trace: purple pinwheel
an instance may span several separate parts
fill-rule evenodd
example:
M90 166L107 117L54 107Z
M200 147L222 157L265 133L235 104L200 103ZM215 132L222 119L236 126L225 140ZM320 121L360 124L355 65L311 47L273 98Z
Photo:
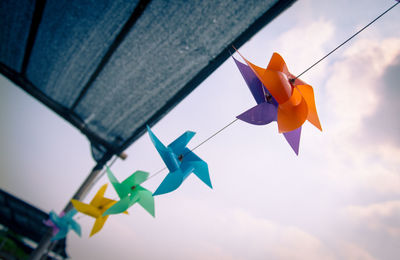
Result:
M232 57L248 86L257 104L256 106L237 116L237 118L248 123L256 125L264 125L268 124L273 121L277 121L277 113L278 103L264 86L249 66L240 62L233 57ZM301 132L301 126L297 129L289 132L283 133L284 137L297 155L298 155L300 138Z

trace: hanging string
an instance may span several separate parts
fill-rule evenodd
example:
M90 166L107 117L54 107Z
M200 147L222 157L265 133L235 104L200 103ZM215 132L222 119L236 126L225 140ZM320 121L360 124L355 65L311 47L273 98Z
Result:
M392 9L397 5L400 3L400 2L397 2L381 14L378 16L365 26L359 30L354 34L339 45L312 65L304 71L297 76L294 80L298 79L301 76L307 72L312 68L318 64L333 53L348 42L375 22Z
M337 50L355 37L375 22L400 3L400 2L397 2L381 14L374 19L343 42L336 47L331 51L316 62L313 64L308 68L297 76L294 80L298 78L307 72L322 61L333 53ZM182 156L184 156L189 153L192 152L199 147L205 143L227 128L239 119L235 118L234 120L213 134L198 145L192 149L187 153ZM146 180L148 180L154 177L166 169L168 168L166 167L165 167L150 175L148 179ZM229 49L229 51L232 57L232 54Z
M307 72L326 58L355 37L383 16L400 3L400 2L396 2L395 4L390 7L385 11L355 33L350 37L336 47L301 73L297 76L294 80L305 74ZM199 147L213 138L238 120L236 117L235 119L226 125L196 146L185 154L183 156L187 155L188 153L192 152ZM163 167L163 168L157 171L149 176L146 181L156 176L162 172L163 171L167 169L167 167ZM105 175L106 169L104 169L102 173L98 176L91 186L91 187ZM118 157L116 156L113 160L108 167L111 167L114 163Z
M396 6L400 3L400 2L397 2L362 28L355 33L331 51L298 75L294 80L298 78L307 72L337 50L363 31L379 19ZM236 117L235 119L220 129L193 148L186 153L182 155L182 157L193 151L213 138L238 120ZM91 185L89 189L90 189L103 177L106 172L105 168L100 175L95 179ZM167 167L165 167L150 175L146 180L147 181L161 173L163 171L167 169ZM108 166L110 169L114 162L119 158L116 155ZM78 220L88 215L82 214L76 218ZM114 198L115 201L118 198ZM232 52L231 55L232 57Z

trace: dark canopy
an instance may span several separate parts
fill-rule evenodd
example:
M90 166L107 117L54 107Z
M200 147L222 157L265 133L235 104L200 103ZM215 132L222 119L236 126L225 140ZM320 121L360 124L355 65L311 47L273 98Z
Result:
M43 225L43 221L49 218L49 215L0 189L0 223L17 234L27 238L37 243L38 243L47 231L47 226ZM61 256L67 257L65 250L66 244L65 238L57 242L53 248L52 251Z
M0 5L0 72L82 131L89 139L92 144L94 158L98 161L108 160L111 155L120 153L144 133L146 123L151 125L159 120L197 86L227 58L232 45L239 47L265 25L291 4L295 0L196 0L190 1L142 0L1 0Z

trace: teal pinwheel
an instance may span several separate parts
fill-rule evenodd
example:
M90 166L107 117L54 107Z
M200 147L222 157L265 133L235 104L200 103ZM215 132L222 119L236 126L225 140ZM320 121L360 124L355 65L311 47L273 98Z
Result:
M78 212L74 209L64 214L64 212L60 213L60 215L58 215L53 211L52 210L49 214L49 219L43 223L53 229L53 236L51 240L53 241L61 239L66 237L66 236L71 229L75 231L80 237L81 235L81 228L79 224L73 219L74 215Z
M186 147L195 134L195 132L187 131L166 147L154 134L151 130L149 126L147 126L149 136L159 154L170 172L168 174L154 193L153 196L159 195L171 192L177 189L190 174L193 173L204 183L212 189L212 186L209 174L207 163Z

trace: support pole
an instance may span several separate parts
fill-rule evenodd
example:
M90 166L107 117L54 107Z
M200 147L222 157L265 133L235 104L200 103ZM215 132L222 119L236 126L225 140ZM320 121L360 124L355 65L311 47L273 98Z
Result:
M99 161L79 188L71 199L82 200L89 191L92 183L100 173L105 164L112 156L108 154L103 157L103 159ZM36 249L31 253L29 260L41 260L43 255L47 250L51 244L52 232L51 228L49 228L46 233L42 238ZM70 200L65 207L63 212L67 212L73 208Z

